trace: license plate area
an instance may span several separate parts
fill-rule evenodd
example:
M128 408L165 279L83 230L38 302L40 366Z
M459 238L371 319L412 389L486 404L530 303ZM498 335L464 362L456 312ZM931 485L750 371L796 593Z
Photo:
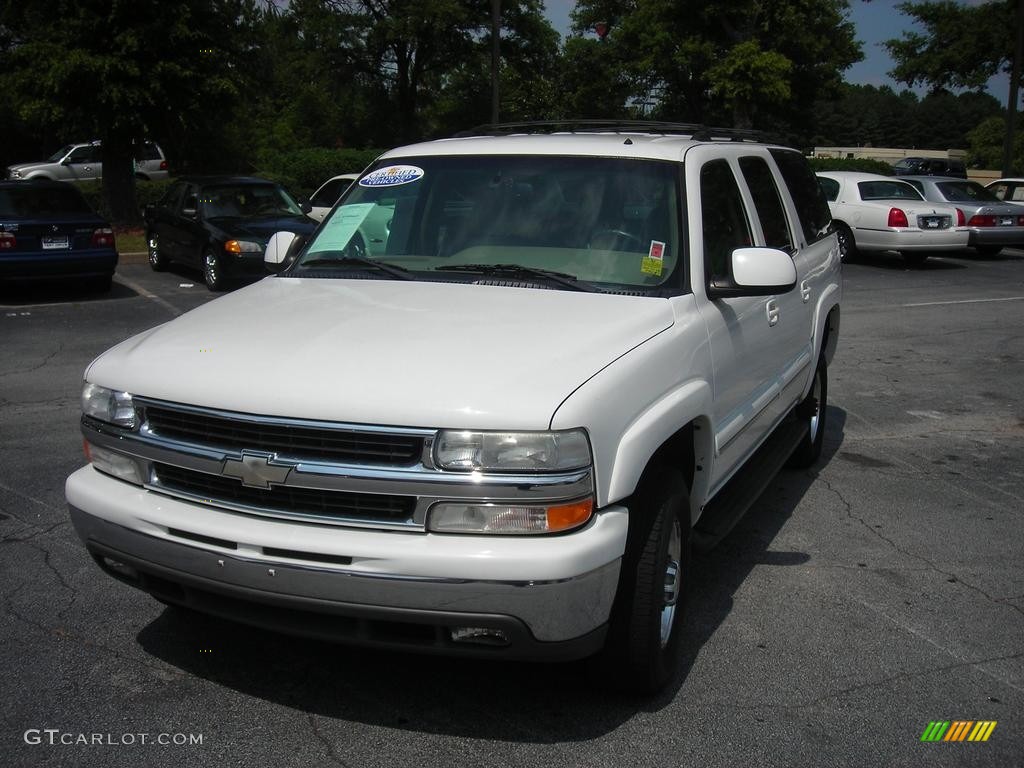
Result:
M999 218L999 226L1014 226L1015 222L1015 218L1011 216L1004 216Z
M41 245L43 250L48 250L69 249L69 236L47 236L41 238Z
M921 229L947 229L950 225L950 218L945 216L920 216L918 219L918 224Z

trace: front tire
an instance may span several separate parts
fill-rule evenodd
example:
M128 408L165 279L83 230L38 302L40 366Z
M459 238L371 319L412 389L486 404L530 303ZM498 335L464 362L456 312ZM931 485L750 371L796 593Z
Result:
M203 254L203 274L206 285L209 290L215 292L223 291L225 287L225 280L223 272L223 267L219 258L215 252L208 247Z
M827 367L823 358L817 366L810 391L807 396L796 408L796 416L807 423L807 431L787 461L787 466L794 468L806 468L815 464L821 455L826 424L828 383L827 378Z
M169 261L165 255L161 252L158 234L152 232L147 234L147 246L149 263L153 271L163 271L167 268Z
M847 263L854 260L858 254L856 244L851 230L844 223L836 222L835 229L840 255L840 262Z
M690 574L690 519L687 486L678 470L662 469L652 476L635 495L630 507L630 529L605 649L595 660L603 680L617 690L648 694L656 693L675 677L679 663L679 647Z

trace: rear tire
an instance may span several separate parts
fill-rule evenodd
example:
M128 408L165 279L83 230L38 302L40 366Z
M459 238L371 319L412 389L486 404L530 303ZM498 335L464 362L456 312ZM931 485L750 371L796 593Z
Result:
M815 464L821 455L826 424L828 383L827 378L827 367L823 358L818 363L810 391L805 399L796 407L795 416L807 422L807 431L787 461L787 466L791 468L806 468Z
M630 507L630 529L605 648L594 661L603 682L616 690L647 694L656 693L675 677L679 663L679 647L690 574L690 519L687 486L678 470L658 469L635 495Z

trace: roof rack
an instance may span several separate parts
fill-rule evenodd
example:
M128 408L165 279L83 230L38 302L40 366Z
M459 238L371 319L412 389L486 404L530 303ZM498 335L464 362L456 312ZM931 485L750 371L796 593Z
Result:
M641 133L688 136L697 141L719 140L769 142L775 140L767 132L745 129L712 127L701 124L664 121L637 120L568 119L547 121L531 121L485 124L454 134L455 139L476 136L509 135L515 133L537 134L559 132L582 133L610 132L615 133Z

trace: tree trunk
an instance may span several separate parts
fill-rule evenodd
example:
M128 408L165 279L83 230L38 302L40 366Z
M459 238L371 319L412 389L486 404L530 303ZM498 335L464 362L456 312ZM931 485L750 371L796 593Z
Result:
M114 135L106 135L103 140L102 148L103 170L103 196L112 221L119 224L132 224L140 220L135 194L135 176L133 147L131 141L122 136Z
M1014 175L1014 138L1018 108L1018 90L1022 64L1021 59L1024 54L1024 0L1018 0L1015 17L1014 34L1014 56L1011 69L1009 92L1007 107L1007 128L1004 141L1004 145L1002 175L1006 177Z

